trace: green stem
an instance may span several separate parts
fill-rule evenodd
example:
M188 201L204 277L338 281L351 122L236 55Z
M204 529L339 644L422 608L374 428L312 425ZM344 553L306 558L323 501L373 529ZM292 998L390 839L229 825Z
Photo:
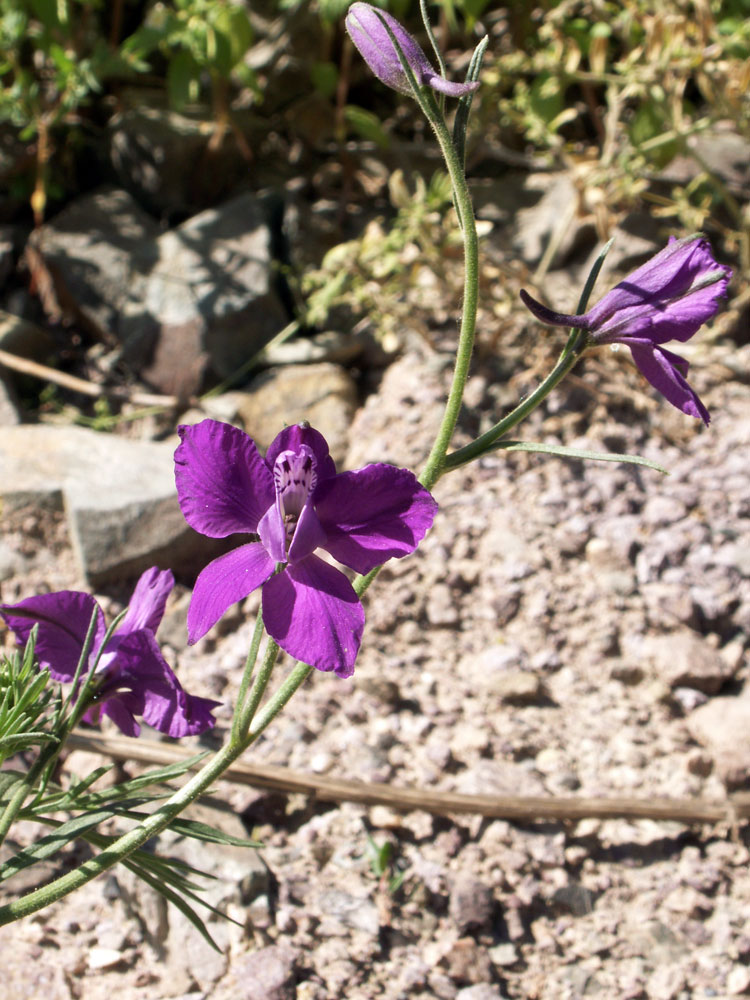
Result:
M564 350L554 368L538 387L507 415L489 430L469 444L447 456L444 465L444 471L452 470L480 457L490 449L494 443L529 415L550 393L577 363L586 344L585 331L578 331L577 344L572 348Z
M445 468L445 457L455 429L461 405L474 343L478 302L478 241L472 202L463 168L452 142L446 123L431 95L425 94L425 102L431 111L428 117L437 137L451 180L456 208L462 228L464 243L464 289L461 325L452 382L441 425L419 480L429 490L440 477Z
M279 645L269 637L268 644L260 667L249 696L247 705L240 709L238 702L238 716L237 731L238 740L243 741L246 737L252 720L269 681L279 653Z
M311 666L298 661L290 674L268 701L256 718L250 722L247 740L248 744L254 740L270 723L284 707L313 670Z
M253 635L247 657L236 701L232 725L231 739L233 743L238 742L244 734L242 729L241 720L242 711L254 670L263 633L263 625L262 614L259 609L256 619Z
M237 759L245 748L243 744L237 745L228 744L197 773L192 779L138 826L121 837L107 849L95 857L84 862L80 867L45 886L29 893L0 908L0 926L21 918L47 906L81 887L122 860L152 837L162 831L174 817L193 801Z

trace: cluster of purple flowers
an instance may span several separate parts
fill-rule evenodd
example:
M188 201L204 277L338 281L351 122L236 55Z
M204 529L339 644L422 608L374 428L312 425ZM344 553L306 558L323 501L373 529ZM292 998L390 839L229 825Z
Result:
M96 668L95 701L83 719L93 724L102 714L109 716L125 735L138 736L140 731L136 716L163 733L176 737L198 734L215 725L211 712L218 702L187 694L163 656L155 638L174 580L172 573L151 568L140 577L123 620L104 646L107 629L103 611L93 597L85 592L64 591L31 597L14 605L0 604L0 613L20 645L25 645L35 623L38 627L35 650L40 666L48 668L53 678L62 682L73 682L91 622L95 616L95 632L86 668Z
M352 675L364 628L364 610L347 576L315 553L320 548L342 564L364 575L387 560L413 552L431 525L438 505L410 471L376 463L356 471L337 474L324 437L310 426L291 426L280 433L263 459L254 442L238 428L207 419L196 426L179 428L181 441L174 458L179 503L190 526L211 538L250 532L258 538L212 561L197 578L188 614L188 639L192 644L208 632L230 606L261 586L265 629L285 652L319 669L347 677ZM57 681L73 681L90 624L95 617L95 632L87 666L96 670L95 699L83 719L92 723L107 714L126 735L138 736L140 729L136 716L173 738L200 733L214 725L212 710L219 703L185 693L154 638L175 580L171 572L152 568L140 577L123 620L107 642L104 613L90 594L66 590L0 606L0 613L22 646L37 624L36 657Z
M326 557L362 575L387 561L413 552L431 526L438 506L410 471L379 463L338 474L322 434L305 424L284 428L263 457L253 441L238 428L212 420L178 428L181 440L174 457L178 500L187 523L204 535L220 539L239 532L252 538L209 564L197 577L188 614L188 639L191 644L203 637L232 605L262 587L262 617L267 632L286 653L320 670L351 677L362 638L366 615L349 578ZM37 624L36 656L57 681L73 682L92 619L96 624L87 668L95 670L94 698L84 717L90 723L107 714L126 735L139 735L138 717L172 738L200 733L213 726L216 702L185 693L154 638L175 580L170 572L151 568L139 578L125 617L108 640L103 611L90 594L68 590L30 598L13 605L0 605L0 614L22 645ZM588 345L627 344L641 373L675 407L708 423L708 410L686 380L688 361L664 348L666 341L686 341L716 312L728 286L731 270L716 263L707 240L698 235L674 240L581 316L551 311L522 290L522 301L542 323L582 329ZM347 31L378 79L401 92L412 93L401 59L408 65L417 83L458 98L474 90L477 83L454 84L435 73L420 46L390 15L365 3L354 3L346 19Z

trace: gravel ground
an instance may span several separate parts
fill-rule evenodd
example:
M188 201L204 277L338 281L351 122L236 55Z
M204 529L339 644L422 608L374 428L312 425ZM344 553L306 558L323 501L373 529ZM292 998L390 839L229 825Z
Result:
M644 468L501 453L441 481L435 491L442 513L415 557L388 565L367 595L368 628L353 680L315 674L255 748L254 760L349 779L475 794L724 798L748 786L750 764L747 635L750 619L750 432L749 355L724 349L695 360L696 382L715 418L709 430L650 397L635 370L625 369L621 399L596 393L596 370L611 357L604 353L525 427L524 438L642 454L669 468L669 478ZM641 819L512 823L473 816L441 817L249 790L225 783L200 813L233 833L250 830L265 846L257 853L160 837L160 847L214 873L207 896L239 922L208 921L224 952L214 953L182 917L119 870L35 916L4 929L2 950L7 1000L33 997L136 1000L183 997L223 1000L304 1000L431 997L449 1000L724 997L750 994L750 884L747 828L732 822L703 827ZM427 451L446 379L445 356L415 344L387 372L351 427L349 467L377 458L415 466ZM253 596L211 636L187 650L182 630L187 594L178 588L160 634L188 690L230 700L239 678L252 624ZM504 398L489 363L470 380L466 431L485 424ZM80 584L62 538L46 581L55 588ZM377 845L392 844L390 869L379 874L368 855L368 832ZM99 761L77 750L65 766L80 775Z

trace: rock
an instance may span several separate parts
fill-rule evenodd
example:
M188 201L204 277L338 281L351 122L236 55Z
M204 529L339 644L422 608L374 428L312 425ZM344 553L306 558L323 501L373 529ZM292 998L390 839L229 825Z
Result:
M491 920L495 902L491 888L473 877L463 874L458 874L451 887L449 902L449 914L461 935L465 934L471 928L480 928L488 924Z
M111 119L108 128L110 158L120 183L155 212L171 216L178 212L183 214L214 204L230 193L246 172L247 164L235 141L228 137L218 146L211 143L214 130L203 118L153 106L152 99L145 103L139 95L138 106L121 112Z
M512 942L507 942L496 945L489 950L489 956L493 964L498 967L503 968L509 967L515 965L519 960L518 950Z
M81 320L105 342L122 345L124 359L138 369L143 378L160 391L186 397L197 391L207 367L223 378L233 374L286 324L288 318L276 292L272 275L271 235L261 203L253 194L244 194L214 209L193 216L177 228L159 235L159 226L123 190L106 188L78 199L32 235L29 245L46 263L61 313Z
M200 384L200 374L208 364L221 379L233 374L283 328L288 318L275 291L272 275L271 236L260 201L252 194L243 194L214 209L206 210L160 236L152 246L153 265L143 274L142 303L123 320L122 336L126 357L144 357L144 323L150 323L154 352L141 374L160 391L190 393Z
M322 893L317 901L317 908L320 913L333 920L348 927L363 931L375 937L378 933L380 925L380 920L377 907L369 897L358 897L342 890L332 889Z
M730 790L746 787L750 779L750 746L747 739L748 721L750 717L750 692L746 687L739 697L716 697L696 709L686 718L686 724L691 736L708 751L713 759L719 776Z
M447 967L447 972L451 979L460 984L488 984L492 976L492 969L490 959L486 949L478 945L474 938L465 937L456 941L441 963Z
M524 198L535 197L534 203L528 207L518 207L514 222L513 247L525 262L533 265L540 261L551 239L555 239L555 249L551 265L559 267L570 251L576 236L578 227L574 225L578 194L573 181L567 172L553 173L530 173L524 180Z
M173 445L135 441L82 428L36 425L6 428L0 440L0 488L5 514L15 506L59 503L58 497L63 498L73 547L85 577L93 585L138 574L151 565L168 565L178 571L188 571L218 549L187 527L177 502L173 473Z
M506 995L502 993L500 987L486 983L482 983L463 988L456 993L455 1000L506 1000Z
M727 975L726 984L727 991L730 996L746 996L750 994L750 970L747 966L741 965L735 965Z
M575 916L584 916L592 912L594 899L591 891L579 882L573 881L555 890L552 899L553 906L563 911L569 912Z
M427 601L426 611L429 622L436 626L455 626L460 620L459 611L450 588L445 583L436 583L430 590Z
M106 947L95 946L89 949L88 954L88 967L93 971L111 969L121 964L123 960L123 955L121 951Z
M542 679L536 674L529 671L511 670L493 675L487 689L500 697L505 704L517 706L538 705L543 704L549 700L548 690Z
M282 945L270 945L234 959L229 973L217 986L212 994L215 1000L295 1000L295 974L296 954L292 949Z
M160 233L157 223L145 213L128 193L120 189L106 187L76 199L31 235L29 245L41 253L55 284L57 298L63 310L82 319L104 341L114 342L120 334L121 317L132 304L133 284L136 272L148 268L153 250L152 240Z
M233 415L222 417L240 425L264 451L284 426L306 420L326 437L332 456L338 465L343 464L348 446L348 433L357 407L357 391L355 381L346 370L334 364L317 363L308 365L291 365L268 371L254 379L247 390L227 393L215 400L207 399L203 405L210 414L213 402L220 404L224 413Z
M731 663L726 662L719 652L707 643L705 639L688 629L682 629L667 635L646 638L643 645L643 654L652 664L659 677L673 688L684 687L693 688L708 695L714 695L735 675Z

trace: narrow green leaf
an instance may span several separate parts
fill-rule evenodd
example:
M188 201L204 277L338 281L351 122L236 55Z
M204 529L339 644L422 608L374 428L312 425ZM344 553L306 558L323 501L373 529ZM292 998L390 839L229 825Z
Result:
M665 468L643 457L618 453L603 453L563 446L531 442L509 441L500 441L492 445L493 449L547 454L562 457L597 461L618 462L643 466L664 474L669 474Z
M51 742L59 742L56 736L42 731L32 731L8 736L0 737L0 751L6 751L17 752L21 749L32 746L38 743Z
M387 149L390 143L389 136L382 126L378 117L366 109L353 105L347 105L344 110L345 119L348 125L363 138L374 142L380 149Z
M9 770L0 772L0 810L11 796L13 787L20 781L25 781L25 776L23 773Z
M460 97L454 120L453 141L460 164L465 165L465 153L466 135L471 108L475 92L473 91ZM488 36L484 36L477 45L471 58L465 82L474 82L478 79L489 40Z
M174 905L181 911L212 948L218 952L222 952L198 914L190 905L187 900L133 861L132 856L123 863L143 881Z
M0 882L39 861L51 856L59 851L70 841L80 837L114 815L111 810L100 810L99 812L77 817L56 828L54 832L43 837L34 844L17 853L0 866Z
M210 843L257 849L264 846L259 842L244 838L236 837L214 828L207 824L178 817L169 824L169 829L186 837Z

